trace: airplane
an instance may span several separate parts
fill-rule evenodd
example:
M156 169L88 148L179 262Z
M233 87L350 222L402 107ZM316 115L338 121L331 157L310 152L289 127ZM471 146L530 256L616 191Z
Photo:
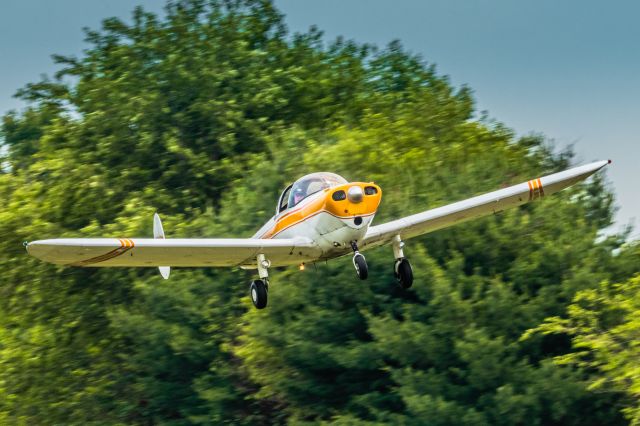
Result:
M413 270L404 253L404 240L523 204L557 192L587 178L612 162L608 160L595 162L563 171L378 225L371 225L381 201L382 189L373 182L349 182L337 174L326 172L313 173L302 177L284 189L278 200L274 216L250 238L212 239L166 239L159 215L154 213L152 238L72 238L24 242L28 253L44 261L60 265L87 267L158 267L163 278L169 279L170 267L240 267L244 269L257 269L259 278L251 281L249 294L255 307L260 310L267 306L269 268L296 264L303 268L305 264L328 260L352 254L352 261L357 275L362 281L368 277L367 263L362 251L382 245L391 245L395 261L393 271L400 287L407 289L413 285Z

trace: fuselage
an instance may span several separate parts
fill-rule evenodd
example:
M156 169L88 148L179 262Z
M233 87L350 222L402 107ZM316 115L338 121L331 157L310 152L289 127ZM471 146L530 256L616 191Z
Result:
M261 228L254 234L253 238L288 238L303 237L313 240L322 250L322 259L332 258L352 252L351 243L362 240L375 215L381 200L382 192L379 186L373 183L357 182L349 182L325 188L307 196L293 207L281 209ZM281 198L286 195L286 189Z

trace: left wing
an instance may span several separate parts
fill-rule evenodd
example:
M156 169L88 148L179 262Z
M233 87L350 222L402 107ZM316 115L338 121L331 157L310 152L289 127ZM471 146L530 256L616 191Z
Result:
M360 245L361 249L369 248L388 243L398 234L403 240L431 232L469 220L514 207L559 191L585 179L611 162L609 161L599 161L540 178L458 202L426 211L380 225L370 227Z
M180 267L229 266L241 266L256 267L256 256L262 252L273 266L282 266L315 260L321 256L322 251L312 240L305 238L279 239L200 239L96 238L72 238L43 240L28 243L26 247L29 254L42 260L60 265L98 267L138 266L157 267L176 266Z

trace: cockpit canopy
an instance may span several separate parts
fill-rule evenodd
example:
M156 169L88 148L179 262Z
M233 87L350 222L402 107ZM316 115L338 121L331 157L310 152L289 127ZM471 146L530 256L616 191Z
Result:
M278 213L286 209L293 207L309 196L324 189L329 188L348 183L346 179L336 174L327 172L317 172L302 177L284 190L280 198L278 206Z

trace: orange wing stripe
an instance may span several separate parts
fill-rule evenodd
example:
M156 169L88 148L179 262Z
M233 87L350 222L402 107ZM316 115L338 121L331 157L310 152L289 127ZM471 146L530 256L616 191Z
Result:
M119 247L104 254L72 264L74 266L83 266L103 262L111 259L121 255L130 250L134 245L132 240L126 239L118 239L121 245Z
M536 178L538 179L531 180L527 182L529 189L529 199L530 201L544 196L544 192L540 178Z
M544 192L542 184L540 178L538 178L537 181L539 189L539 192L541 197L544 196Z

